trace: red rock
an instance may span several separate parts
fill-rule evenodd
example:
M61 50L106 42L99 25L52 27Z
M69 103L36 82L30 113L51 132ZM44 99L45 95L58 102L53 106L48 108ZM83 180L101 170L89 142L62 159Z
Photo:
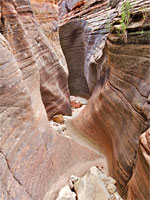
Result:
M99 164L99 155L94 152L70 139L61 136L52 131L52 130L47 119L39 118L37 119L36 114L39 110L33 110L37 107L33 108L30 97L31 93L26 85L26 81L23 78L22 73L8 43L4 37L0 33L0 50L1 54L0 61L0 89L1 93L0 100L0 137L1 135L0 144L0 199L8 199L29 200L34 199L39 200L44 199L49 200L47 199L56 200L57 193L64 184L66 184L70 176L75 173L79 176L85 173L88 168L93 165L93 162ZM45 113L44 106L43 109L43 113ZM59 180L60 176L62 180Z
M140 136L140 143L138 149L138 151L136 157L136 164L133 170L132 178L130 180L128 184L128 197L126 197L130 200L131 199L137 200L135 199L149 199L150 197L150 191L149 187L150 183L150 172L149 174L150 166L150 129L147 130L149 131L147 131Z
M72 9L73 10L75 10L79 8L85 4L85 1L83 0L81 0L77 2Z
M75 108L76 109L81 107L83 105L79 102L76 102L72 101L71 104L72 108Z
M58 115L52 117L54 118L52 118L54 122L60 123L64 123L64 119L62 115L60 114Z
M1 29L0 38L0 158L0 173L1 177L0 186L0 199L24 199L29 200L33 199L40 200L56 199L57 192L67 181L71 174L82 175L94 162L97 166L100 155L70 139L59 135L51 130L47 117L51 118L58 113L71 114L68 85L68 73L63 62L64 58L61 52L55 50L59 45L50 39L50 34L48 30L50 23L46 14L44 7L48 5L40 2L38 6L32 4L32 9L29 0L12 1L2 0L0 6L0 13L1 17L0 24ZM150 125L149 103L150 61L149 57L150 53L149 24L139 22L133 23L127 28L129 32L126 43L114 32L107 37L109 30L105 26L108 21L107 17L111 12L110 21L118 15L115 9L111 11L107 7L107 1L92 0L88 9L81 9L73 10L60 21L61 30L60 35L62 45L73 81L69 81L70 92L80 92L86 94L93 93L88 105L76 119L72 121L75 128L81 132L83 137L94 147L101 149L107 157L110 174L117 180L120 193L126 198L135 200L149 197L149 133L141 135ZM133 6L132 15L136 14L141 1L132 1ZM44 21L35 13L35 8L41 9L44 14ZM150 7L150 0L144 0L143 5ZM74 7L78 0L73 0ZM138 32L143 28L144 34ZM64 1L60 1L60 5L64 5ZM44 26L45 21L49 23ZM34 9L36 20L33 14ZM138 143L140 136L140 146ZM135 160L137 151L137 160Z

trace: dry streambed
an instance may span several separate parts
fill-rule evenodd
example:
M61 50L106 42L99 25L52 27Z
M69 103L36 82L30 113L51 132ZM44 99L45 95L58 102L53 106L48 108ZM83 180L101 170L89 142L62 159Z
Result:
M60 114L53 117L51 121L50 119L50 124L53 129L63 136L69 137L69 134L68 136L65 130L67 129L67 121L73 118L79 114L83 108L87 105L88 101L87 99L80 97L71 96L70 98L72 110L72 116L69 116Z
M57 200L77 200L75 199L82 200L101 200L99 199L106 200L122 200L121 196L118 193L116 187L116 181L112 177L108 176L108 169L107 162L105 157L101 152L97 151L95 152L99 153L101 162L98 162L98 166L94 166L89 169L89 171L80 178L75 175L70 176L70 180L69 178L68 183L60 190L58 195ZM59 134L65 137L67 137L74 140L80 144L89 148L90 149L95 150L85 139L85 141L80 137L80 133L75 133L79 131L78 130L74 130L74 128L70 122L70 121L78 115L84 108L87 104L89 102L85 99L80 97L71 96L72 116L64 116L60 114L53 117L53 118L50 122L51 127ZM101 163L101 165L99 165L99 163Z

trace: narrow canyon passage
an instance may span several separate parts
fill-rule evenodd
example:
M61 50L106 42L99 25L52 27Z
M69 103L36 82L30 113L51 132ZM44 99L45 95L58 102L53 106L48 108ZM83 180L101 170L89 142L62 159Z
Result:
M63 0L59 1L47 0L0 0L0 200L62 200L63 186L68 192L68 186L73 199L84 200L122 200L150 200L150 198L150 112L150 0L122 0L118 1L96 0Z
M54 194L54 197L58 189L64 185L69 179L68 177L71 175L80 176L86 173L86 170L92 166L97 166L101 169L104 174L108 175L109 173L108 168L108 164L107 159L103 153L102 149L97 144L93 144L93 143L89 141L87 137L84 138L82 133L80 129L78 129L73 125L72 120L74 120L82 111L86 106L89 100L82 97L76 96L72 96L70 97L72 108L72 116L68 116L58 115L54 116L52 120L50 122L51 126L54 131L57 131L57 134L70 139L72 140L79 145L80 145L88 149L89 149L89 151L93 152L97 155L97 159L92 161L88 161L88 157L84 162L80 162L77 166L75 166L68 172L67 172L57 180L57 182L52 186L50 190L51 192L51 197L52 199ZM76 169L80 169L80 172Z
M93 148L98 149L107 157L109 172L117 181L118 192L126 199L149 199L149 191L148 184L150 181L149 172L148 174L150 164L148 160L141 157L141 153L144 149L142 147L149 144L149 105L148 107L149 92L149 20L143 21L143 14L138 10L140 6L142 7L145 2L139 1L130 1L132 9L132 15L130 23L126 30L127 38L121 37L118 33L120 18L122 19L124 6L127 6L126 1L121 1L116 9L109 9L107 1L99 2L100 1L81 2L85 5L80 4L80 0L73 3L66 1L60 2L60 28L59 33L61 46L67 62L70 73L71 80L69 80L70 88L72 94L77 94L77 91L82 91L82 93L92 95L86 108L76 117L67 124L72 132L72 137L77 140L79 139ZM143 188L141 181L139 185L140 175L141 171L145 179ZM142 28L144 35L139 32ZM147 13L149 9L149 5L147 3ZM143 136L147 142L143 143ZM87 85L89 90L86 90ZM145 163L147 167L144 167ZM139 164L140 162L144 165Z

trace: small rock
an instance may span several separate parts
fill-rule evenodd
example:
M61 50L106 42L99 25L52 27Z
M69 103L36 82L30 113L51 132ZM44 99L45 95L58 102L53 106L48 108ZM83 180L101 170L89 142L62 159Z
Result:
M112 194L111 193L109 200L117 200L115 196Z
M84 99L79 102L83 105L87 105L88 103L89 102L85 99Z
M72 101L75 102L79 102L83 105L87 105L88 101L87 99L80 97L70 96L71 103Z
M70 188L73 189L74 187L75 181L76 183L79 179L79 177L72 175L71 177L70 175L69 184Z
M64 134L62 129L59 125L58 127L55 127L55 129L59 134L63 135Z
M100 172L100 177L104 183L106 187L107 186L111 184L116 184L116 180L111 177L107 177L105 174L101 173Z
M114 195L116 199L117 200L123 200L122 197L117 193L119 192L115 192Z
M62 130L62 131L66 130L66 125L65 124L60 126L59 126Z
M81 103L72 101L71 103L71 107L77 109L81 107L83 105Z
M73 185L76 181L80 180L78 179L80 178L74 175L72 175L71 174L70 179L73 183Z
M53 118L52 118L54 122L61 123L61 124L64 123L64 119L62 114L58 114L60 115L53 116Z
M58 196L56 200L76 200L76 194L70 190L69 186L67 185L63 187L60 191Z
M108 192L112 194L115 193L116 189L116 186L113 184L109 184L107 187Z
M64 135L63 131L66 130L66 125L65 124L61 125L57 126L59 125L55 126L53 126L54 130L58 132L59 134Z

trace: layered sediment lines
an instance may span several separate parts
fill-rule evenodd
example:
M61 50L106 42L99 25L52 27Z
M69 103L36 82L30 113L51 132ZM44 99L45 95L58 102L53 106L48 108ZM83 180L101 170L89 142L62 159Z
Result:
M140 136L140 141L138 150L137 155L136 165L135 166L132 177L128 185L129 189L128 195L128 199L149 199L150 195L150 189L149 191L150 181L150 142L150 129L147 130L147 131ZM142 180L141 178L142 176Z
M143 21L142 9L150 7L149 1L138 1L131 1L133 18L131 20L130 25L127 29L127 39L116 33L116 27L119 23L122 3L121 1L118 8L110 10L107 6L106 1L101 1L86 3L67 12L65 11L60 14L60 34L61 44L73 44L75 36L72 38L72 24L76 25L81 22L86 24L86 30L92 30L84 32L85 28L82 29L82 37L85 42L84 51L84 56L85 62L80 62L81 66L84 70L84 76L87 82L89 89L93 93L86 107L76 119L72 120L72 125L75 129L80 131L80 137L85 138L93 144L103 150L108 159L110 173L117 181L117 186L120 193L124 198L133 199L149 199L149 186L150 180L148 174L150 153L141 149L141 142L139 146L139 138L143 132L147 130L150 125L149 116L149 102L150 62L150 24L149 20ZM107 26L113 19L112 33L108 34L109 30ZM67 32L67 38L63 33L65 27L70 27L70 31ZM64 53L69 54L66 50L71 46L62 46ZM74 79L79 80L79 76L74 75ZM64 5L66 1L62 1L59 6ZM78 25L76 31L74 27L74 32L78 34ZM79 1L76 1L74 5L79 5ZM82 54L80 54L79 59L82 60ZM141 177L146 176L145 180ZM73 52L76 52L76 47ZM142 182L139 184L139 179Z
M32 199L41 200L55 199L60 188L65 184L71 174L82 176L90 166L101 165L105 158L91 149L99 150L107 157L110 175L116 179L119 193L125 198L134 200L149 199L149 193L150 143L149 135L150 117L150 27L149 14L144 10L150 7L149 0L144 0L131 1L132 7L132 19L127 30L127 37L122 37L115 32L120 19L121 2L117 8L111 9L107 5L107 1L97 0L84 1L76 0L60 0L60 39L70 72L69 87L72 94L82 91L80 95L92 95L87 106L76 118L70 121L72 130L79 134L80 141L76 142L70 138L59 135L52 130L48 121L52 116L58 113L67 115L71 114L68 85L68 73L65 60L61 50L55 50L59 47L57 28L56 24L57 9L56 5L51 5L51 1L33 0L30 5L29 0L12 1L8 0L1 0L0 9L0 94L0 199L24 199L28 200ZM114 20L111 32L108 36L111 21Z
M85 76L84 75L84 69L85 55L85 51L84 44L85 46L84 32L86 32L86 22L81 20L82 21L74 21L67 24L62 27L60 27L60 39L62 48L67 62L69 73L68 83L71 96L72 95L77 95L84 96L88 97L90 94Z
M41 2L35 1L32 0L31 3L32 9L36 19L38 21L42 28L44 32L44 33L49 40L54 52L56 56L59 60L61 67L64 68L65 71L68 75L68 70L65 58L62 52L62 50L60 46L60 42L58 32L58 7L56 4L52 4L51 1L45 1L45 0Z
M57 113L71 114L69 98L69 92L67 84L67 74L59 62L58 58L39 24L35 19L29 1L1 1L0 9L1 13L0 30L0 96L0 199L5 199L10 200L14 199L19 200L29 200L34 199L39 200L56 199L57 193L71 174L75 173L79 176L85 173L89 167L98 163L100 156L96 153L66 137L63 137L53 132L48 121L50 117ZM62 175L62 179L56 186L55 184Z
M26 82L33 95L31 95L33 104L33 107L38 107L38 113L42 109L42 105L38 103L42 95L42 100L46 109L49 120L53 115L59 113L71 115L71 111L69 99L69 92L67 84L68 76L66 70L62 67L62 63L54 49L50 42L39 25L35 20L33 16L33 12L30 5L29 1L9 2L11 1L2 1L2 31L4 35L9 42L21 70L23 74L23 78Z

